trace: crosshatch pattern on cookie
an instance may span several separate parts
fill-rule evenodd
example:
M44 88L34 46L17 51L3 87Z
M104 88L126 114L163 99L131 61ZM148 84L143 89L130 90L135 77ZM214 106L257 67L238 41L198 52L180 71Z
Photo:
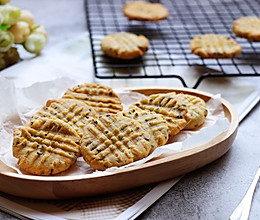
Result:
M19 129L14 129L13 149L13 153L14 157L18 158L18 165L24 170L30 173L38 175L50 175L59 173L66 170L73 165L76 161L80 153L80 148L79 144L80 138L74 129L69 125L61 120L57 119L43 118L37 118L39 119L32 120L27 124Z
M130 19L132 20L149 21L157 21L165 19L168 17L168 11L166 7L159 3L155 3L142 1L134 1L130 2L127 2L124 6L122 10L124 15Z
M200 35L193 38L190 42L190 48L191 52L203 58L233 58L237 56L241 53L242 49L242 47L234 40L229 37L223 36L224 35L212 34L206 34L204 35Z
M186 108L178 104L175 96L174 96L170 93L162 93L158 94L154 94L144 98L133 104L130 108L135 107L139 108L143 110L148 110L162 115L166 120L168 124L168 126L170 130L170 135L175 135L177 134L185 127L186 123L185 116L187 112Z
M38 119L36 118L43 117L52 117L60 119L72 126L81 137L83 135L84 127L88 124L90 120L98 116L97 112L92 107L88 106L83 102L78 100L66 99L54 99L52 100L48 100L45 106L35 114L34 114L33 118Z
M232 29L236 36L240 37L245 38L251 41L260 41L260 17L243 17L234 21L232 25Z
M105 85L100 84L96 83L86 83L74 87L73 89L69 88L65 93L62 98L74 99L82 101L89 106L93 107L97 112L101 114L110 113L116 113L122 110L123 109L120 98L118 96L111 88Z
M169 137L169 133L170 133L168 125L165 119L162 115L152 112L146 110L142 110L138 108L133 108L122 111L122 115L136 120L142 124L146 130L150 133L152 138L150 142L154 139L155 144L153 144L154 146L155 147L150 150L152 151L156 149L156 145L158 147L163 145L167 143Z
M204 100L196 96L186 94L182 93L176 94L177 93L172 93L173 96L176 96L177 103L187 109L187 113L185 116L187 123L184 128L185 129L189 129L191 130L196 129L203 124L207 115L207 109L206 104Z
M85 161L93 168L99 170L104 170L110 167L116 166L118 167L141 159L147 156L153 147L150 141L150 135L143 127L140 123L135 120L125 117L120 114L113 115L108 114L99 117L91 123L86 126L85 133L82 139L81 148L81 152Z
M141 56L148 50L149 45L149 41L145 36L141 35L137 35L132 33L125 32L122 32L118 33L112 34L105 36L105 37L101 42L101 48L103 52L107 55L111 57L128 60L140 57Z

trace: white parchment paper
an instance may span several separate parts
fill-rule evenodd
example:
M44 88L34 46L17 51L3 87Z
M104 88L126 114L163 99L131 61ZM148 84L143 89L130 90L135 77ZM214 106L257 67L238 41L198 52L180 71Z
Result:
M0 96L1 100L0 111L0 159L7 165L15 170L22 175L27 175L17 167L17 159L12 156L12 133L14 128L18 127L27 122L33 114L45 104L48 99L60 98L65 91L69 88L75 86L77 82L68 78L62 78L51 81L39 82L25 88L15 88L15 87L11 80L1 77L0 78ZM177 135L170 139L170 143L158 148L149 156L143 159L119 168L111 168L104 171L96 171L89 167L82 158L78 158L77 162L69 170L62 173L61 176L68 175L79 175L83 174L96 175L102 174L126 167L146 162L153 158L159 157L176 152L179 152L206 143L228 129L229 125L229 121L225 116L221 104L220 95L216 95L206 103L207 105L208 115L204 124L201 128L195 131L182 131ZM132 103L143 97L142 94L126 91L115 90L122 100L124 108L126 108Z

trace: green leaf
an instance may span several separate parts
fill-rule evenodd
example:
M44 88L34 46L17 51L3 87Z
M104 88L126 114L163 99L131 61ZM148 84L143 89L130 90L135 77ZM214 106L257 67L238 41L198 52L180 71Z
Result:
M0 25L0 30L8 30L9 29L11 25Z

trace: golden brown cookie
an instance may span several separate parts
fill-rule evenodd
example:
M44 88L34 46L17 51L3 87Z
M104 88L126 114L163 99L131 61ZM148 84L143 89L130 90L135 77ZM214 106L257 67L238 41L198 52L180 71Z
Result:
M168 126L170 130L170 135L175 135L178 133L185 127L186 123L185 116L187 112L186 108L181 105L177 103L176 96L170 93L160 93L158 94L153 94L148 97L146 97L133 104L130 108L135 107L139 108L143 110L148 110L162 115L166 120L168 124Z
M243 17L234 21L232 25L232 29L236 36L240 37L245 38L251 41L260 41L260 18L258 17Z
M163 145L168 141L169 135L169 128L167 123L165 119L162 115L146 110L142 110L139 108L133 108L125 110L124 110L120 113L124 116L134 119L141 123L145 129L149 132L151 137L150 141L153 145L153 149L152 147L151 151L157 149L155 148Z
M237 56L241 53L242 49L242 47L234 40L229 37L224 36L215 34L206 34L204 35L200 35L194 38L190 41L190 49L192 53L199 56L203 58L233 58Z
M185 116L187 123L184 128L185 129L190 129L192 130L197 128L203 124L207 115L207 111L206 104L204 100L196 96L181 93L177 94L175 93L171 93L176 96L177 102L180 106L181 105L187 109L187 113Z
M132 2L127 2L124 6L122 10L124 15L130 19L131 20L150 21L157 21L165 19L168 17L168 11L166 7L159 3L154 3L142 1L130 1Z
M101 114L112 113L116 113L122 110L123 109L121 101L117 94L108 86L96 83L86 83L74 87L73 89L69 88L65 93L62 98L73 99L79 100L82 101L89 106L93 107L96 111L97 113Z
M149 133L145 131L145 128L137 121L133 119L125 117L121 114L106 114L108 115L103 115L86 126L85 133L82 139L81 148L81 153L85 161L93 168L99 170L104 170L108 168L116 166L117 167L142 159L148 155L152 147L150 141L150 137Z
M105 37L101 42L101 48L104 53L109 56L115 58L121 59L128 60L140 57L141 56L148 50L149 45L149 41L145 36L141 35L137 35L132 33L125 32L121 32L119 33L112 34L105 36Z
M51 175L59 173L66 170L72 166L76 161L80 153L80 146L79 144L80 138L74 129L69 125L63 121L58 119L48 118L37 118L39 119L32 120L27 124L19 129L14 129L13 144L13 156L19 159L18 164L22 169L32 174L41 175Z
M98 116L97 112L92 107L88 106L83 102L78 100L70 99L55 99L51 100L48 100L45 106L36 113L36 114L32 117L36 119L40 117L52 117L63 120L65 122L72 126L79 135L81 137L82 137L84 129L84 127L88 124L90 120Z

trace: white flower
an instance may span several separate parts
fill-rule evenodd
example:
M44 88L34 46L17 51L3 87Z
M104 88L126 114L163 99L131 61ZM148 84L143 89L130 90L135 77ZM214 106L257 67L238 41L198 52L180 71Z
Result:
M20 19L19 17L18 21L23 21L29 24L29 25L31 28L34 24L34 17L31 11L27 10L21 10L20 13Z
M30 31L29 24L23 21L18 21L18 22L11 26L12 27L8 29L14 36L14 43L23 43L27 38L30 33Z
M23 45L26 50L31 53L39 54L41 51L45 46L47 42L47 40L45 36L41 33L38 33L34 32L30 34L26 40Z
M0 30L0 52L5 52L9 50L14 42L14 37L12 33L8 31Z
M0 7L0 14L2 15L3 19L3 20L2 24L5 25L12 25L16 23L20 16L20 9L18 7L9 5L5 5Z

